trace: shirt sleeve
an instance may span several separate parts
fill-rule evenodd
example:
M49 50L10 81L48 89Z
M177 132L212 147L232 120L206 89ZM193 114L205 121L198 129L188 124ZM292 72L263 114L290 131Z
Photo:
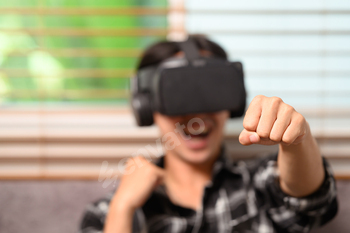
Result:
M79 233L101 233L103 232L104 224L108 211L109 205L110 202L113 194L111 193L106 196L106 197L94 202L87 205L80 225L80 229Z
M104 226L107 214L108 214L109 205L114 193L110 193L106 197L88 205L84 213L80 226L79 233L102 233ZM135 233L141 233L145 232L145 228L143 211L141 209L137 209L133 217L133 221L132 232Z
M282 232L307 232L312 229L323 225L331 220L337 214L338 207L335 182L332 171L327 161L323 157L323 164L325 171L325 179L319 189L309 196L298 198L290 196L283 192L279 184L279 176L277 166L277 155L273 156L263 160L254 176L254 184L256 188L260 190L269 206L267 209L268 215L277 229L282 229Z

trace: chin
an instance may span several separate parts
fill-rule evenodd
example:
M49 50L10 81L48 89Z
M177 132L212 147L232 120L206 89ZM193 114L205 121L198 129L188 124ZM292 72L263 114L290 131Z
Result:
M182 150L177 153L182 159L189 163L194 164L202 164L213 160L213 156L216 156L215 152L210 148L203 149L199 150L192 150L185 148L187 149Z

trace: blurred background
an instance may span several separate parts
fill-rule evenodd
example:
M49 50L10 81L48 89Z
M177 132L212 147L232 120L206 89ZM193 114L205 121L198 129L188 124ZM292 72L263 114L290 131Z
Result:
M324 228L313 232L348 232L350 213L350 106L350 0L285 1L275 0L251 0L247 1L229 0L98 0L13 0L0 2L0 233L29 232L45 233L77 232L80 219L87 204L105 195L115 187L113 181L103 186L103 180L109 175L100 171L103 160L109 162L109 168L115 169L118 162L148 144L153 145L159 134L155 127L140 129L136 127L129 108L129 81L134 73L138 58L144 48L161 39L181 40L189 33L205 34L225 48L229 54L231 60L240 60L244 63L249 102L255 95L278 96L304 115L308 121L325 157L330 161L337 179L340 203L340 210L336 219ZM251 158L276 151L277 147L240 146L236 139L242 128L242 119L229 121L226 130L226 142L230 152L235 158Z

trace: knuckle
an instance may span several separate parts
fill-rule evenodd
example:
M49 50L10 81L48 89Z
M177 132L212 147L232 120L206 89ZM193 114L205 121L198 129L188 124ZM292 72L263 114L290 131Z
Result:
M138 155L139 156L134 157L135 160L142 161L142 162L146 159L142 156ZM128 161L128 162L131 161L131 157Z
M263 95L258 95L254 97L253 100L254 101L258 101L259 102L263 100L263 99L267 97Z
M294 119L297 124L303 124L305 120L304 116L302 114L298 113L297 114L296 112L295 117Z
M264 138L268 138L269 136L269 132L266 130L259 128L257 129L257 133L260 137Z
M131 158L127 159L127 161L125 163L125 168L128 168L132 166L133 164L134 166L134 160Z
M250 130L254 130L256 126L254 123L254 122L248 120L244 120L243 123L243 127L246 129Z
M269 138L271 138L269 139L276 142L280 142L281 140L281 136L279 134L275 133L271 133Z
M297 115L300 121L305 121L305 119L303 115L299 113Z
M271 97L272 106L273 105L277 105L277 106L281 104L282 103L283 103L282 99L279 97L273 96L275 97Z
M152 164L147 163L147 165L145 167L145 171L147 174L151 174L154 173L154 168L150 165Z
M285 135L282 140L283 142L287 144L291 144L293 142L293 138L291 136Z
M301 135L303 133L301 129L302 128L299 128L297 136L298 134L298 136Z
M288 114L290 114L296 111L295 110L292 106L286 104L285 108L285 112Z

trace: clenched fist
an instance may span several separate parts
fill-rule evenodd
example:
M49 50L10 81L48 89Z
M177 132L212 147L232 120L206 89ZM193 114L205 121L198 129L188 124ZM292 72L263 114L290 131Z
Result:
M139 167L133 160L129 160L126 166L127 174L124 174L122 178L119 186L114 198L114 201L118 203L118 205L122 205L133 210L142 206L145 202L154 189L163 182L164 170L149 162L143 157L138 157L134 160L138 160L138 164L142 164Z
M249 145L253 144L270 145L278 144L287 145L297 144L301 142L309 131L309 127L304 117L289 105L283 102L281 98L275 97L267 97L262 95L258 95L251 102L244 118L243 125L244 129L239 136L239 140L242 145Z
M103 233L132 233L132 221L135 210L143 205L154 189L163 182L164 174L164 170L149 162L144 157L137 157L129 160L126 166L126 172L121 179L121 181L117 191L110 204L110 205ZM137 165L135 162L137 160Z

